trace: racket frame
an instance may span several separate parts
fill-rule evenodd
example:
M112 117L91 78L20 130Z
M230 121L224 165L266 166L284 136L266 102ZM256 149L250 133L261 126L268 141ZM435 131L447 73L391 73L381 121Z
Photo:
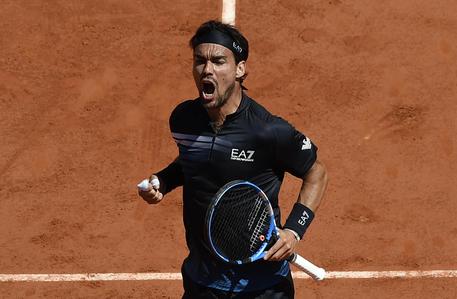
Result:
M255 261L260 259L264 257L266 253L265 249L269 244L273 236L273 234L277 234L277 230L273 210L266 194L259 187L252 183L247 181L240 180L236 180L228 183L222 187L215 196L211 204L208 209L208 213L206 218L207 226L207 238L212 250L218 257L227 262L237 264L243 264ZM249 257L245 259L241 260L231 260L224 256L215 245L211 237L211 226L210 224L213 217L214 212L215 208L218 204L225 193L231 189L240 185L247 185L253 188L257 191L260 196L262 201L265 201L268 211L270 219L270 224L264 241L262 241L262 244L256 252Z
M212 250L219 258L229 263L242 264L252 262L263 258L266 254L265 249L272 240L277 240L279 237L278 229L275 220L273 210L266 194L256 185L248 181L236 180L228 183L219 189L208 209L206 220L207 237ZM241 184L250 186L257 190L261 196L262 200L266 200L267 206L269 210L271 219L270 225L267 236L265 238L261 247L250 257L244 260L240 260L232 261L220 253L214 244L211 237L211 221L214 211L215 206L217 205L224 194L232 188ZM317 281L324 280L326 273L325 269L324 269L315 265L296 253L293 253L287 260L306 273Z

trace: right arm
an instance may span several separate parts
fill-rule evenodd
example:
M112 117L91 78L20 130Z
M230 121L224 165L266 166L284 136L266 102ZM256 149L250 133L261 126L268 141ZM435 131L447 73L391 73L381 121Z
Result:
M160 183L160 187L158 189L152 188L148 191L139 190L139 194L144 200L150 204L156 204L160 202L163 198L163 196L175 188L183 185L183 175L180 163L178 158L177 158L165 168L157 173L152 175L149 180L151 182L154 178L158 179Z

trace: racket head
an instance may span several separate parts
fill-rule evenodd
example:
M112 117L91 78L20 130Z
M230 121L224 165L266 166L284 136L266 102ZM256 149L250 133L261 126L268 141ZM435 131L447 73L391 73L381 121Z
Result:
M273 210L267 196L259 187L252 183L247 181L237 180L228 183L221 188L214 197L208 209L206 217L207 238L211 249L216 256L229 263L240 264L248 263L263 258L265 249L269 244L276 232L276 227Z

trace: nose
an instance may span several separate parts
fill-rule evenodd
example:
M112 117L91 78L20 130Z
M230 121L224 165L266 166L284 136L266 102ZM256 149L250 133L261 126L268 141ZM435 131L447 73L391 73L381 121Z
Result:
M203 73L204 75L213 74L214 67L211 61L207 61L203 69Z

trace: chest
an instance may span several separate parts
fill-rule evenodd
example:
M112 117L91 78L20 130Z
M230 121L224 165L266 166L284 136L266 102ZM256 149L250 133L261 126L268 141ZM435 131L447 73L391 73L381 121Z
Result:
M210 179L221 181L226 181L236 179L247 179L255 176L265 170L273 167L274 159L274 148L260 131L243 130L223 131L217 134L210 132L206 132L198 135L194 134L190 134L172 133L179 149L179 156L183 169L184 174L189 178L203 175Z

